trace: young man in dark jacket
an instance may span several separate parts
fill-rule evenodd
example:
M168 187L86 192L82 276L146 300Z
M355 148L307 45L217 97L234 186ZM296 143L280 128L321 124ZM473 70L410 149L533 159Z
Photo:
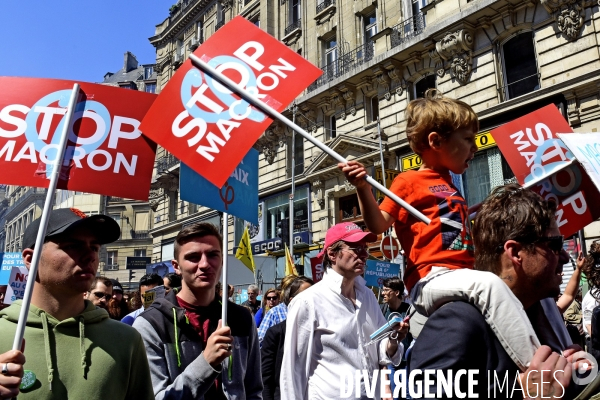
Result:
M262 384L258 338L253 318L245 308L228 302L228 326L221 327L221 299L215 295L215 286L221 274L222 258L222 239L217 227L207 223L198 223L183 229L175 239L173 267L182 277L182 289L178 292L172 291L163 299L156 300L133 324L143 337L150 365L153 386L156 399L261 399Z

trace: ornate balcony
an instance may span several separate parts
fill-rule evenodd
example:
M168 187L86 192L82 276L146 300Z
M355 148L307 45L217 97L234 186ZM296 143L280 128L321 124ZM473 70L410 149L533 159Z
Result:
M323 73L308 89L309 92L315 90L319 87L324 85L333 80L353 70L374 57L374 43L371 41L368 42L347 53L343 54L333 62L321 68Z
M325 1L318 2L316 8L316 12L317 16L319 14L327 8L332 5L335 4L335 0L323 0Z
M424 17L422 13L419 13L409 18L392 27L391 40L391 47L393 48L400 45L407 40L419 34L424 30L425 26L425 22Z
M301 29L301 19L298 19L285 28L285 35L287 35L297 29Z

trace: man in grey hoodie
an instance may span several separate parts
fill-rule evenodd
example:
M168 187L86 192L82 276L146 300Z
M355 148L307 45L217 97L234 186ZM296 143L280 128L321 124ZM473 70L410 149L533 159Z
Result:
M223 327L221 323L221 297L215 295L215 286L221 274L222 260L222 237L214 224L198 223L182 229L175 239L173 267L182 277L182 289L177 293L171 291L165 298L157 300L136 319L133 326L140 332L144 341L149 361L155 399L262 399L262 385L259 344L254 319L246 309L228 301L228 326Z

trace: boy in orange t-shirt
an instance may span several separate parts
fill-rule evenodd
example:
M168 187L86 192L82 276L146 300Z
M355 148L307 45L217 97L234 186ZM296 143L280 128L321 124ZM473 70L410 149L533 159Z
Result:
M410 171L400 174L393 182L390 190L432 220L428 226L387 197L379 207L373 196L370 185L365 181L366 171L363 165L355 161L338 165L352 184L356 186L361 211L368 229L374 233L382 233L393 224L398 238L408 258L404 280L414 305L421 314L428 315L445 303L457 300L468 301L479 309L511 358L522 370L526 370L540 344L522 305L503 281L496 274L473 270L474 254L466 201L452 183L450 172L461 174L466 170L476 151L475 136L479 126L477 116L470 106L461 101L443 97L434 89L425 93L425 98L411 101L406 110L408 139L411 147L424 161L418 171Z

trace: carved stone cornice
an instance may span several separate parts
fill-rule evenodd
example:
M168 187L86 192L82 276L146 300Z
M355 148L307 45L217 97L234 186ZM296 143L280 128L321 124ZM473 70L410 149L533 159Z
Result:
M283 143L285 143L285 129L278 123L272 123L269 127L259 138L256 142L253 147L264 155L266 161L271 165L275 160L279 146Z
M352 116L356 116L356 87L349 83L345 82L345 83L338 85L337 87L341 94L344 101L344 110L342 115L342 119L345 120L347 114L351 114Z
M557 25L558 30L562 32L569 41L575 41L579 37L584 21L584 0L540 0L541 3L547 11L553 18Z
M331 115L334 110L332 108L331 104L331 100L329 96L326 96L322 98L322 99L318 104L317 102L317 107L320 108L324 115Z
M317 131L316 117L317 115L316 111L316 107L314 104L306 102L298 106L301 112L300 114L297 114L297 117L302 117L306 121L306 125L305 129L314 133Z
M379 88L383 89L385 100L391 100L390 85L391 80L387 73L388 71L382 66L378 65L372 68L372 72L374 77L377 82Z
M375 82L372 77L368 76L366 76L358 83L357 88L362 91L364 95L369 97L374 95L375 93L376 95L376 87Z
M316 202L317 202L321 209L324 209L325 205L325 198L324 194L325 190L325 183L323 179L317 179L312 181L311 182L311 188L313 193L313 197Z
M474 40L471 31L467 29L459 29L453 32L447 32L443 38L436 43L435 49L431 54L433 58L437 57L441 58L441 68L443 71L443 61L449 61L451 70L454 77L460 84L466 84L470 77L472 70L472 52ZM443 76L443 72L440 72L436 64L436 71Z
M226 11L230 9L233 5L234 1L232 0L219 0L219 2L221 5L223 10Z
M398 64L393 61L389 59L383 62L383 66L386 70L389 77L391 81L390 84L390 88L394 90L398 96L402 95L407 86L406 82L402 75L401 68Z

